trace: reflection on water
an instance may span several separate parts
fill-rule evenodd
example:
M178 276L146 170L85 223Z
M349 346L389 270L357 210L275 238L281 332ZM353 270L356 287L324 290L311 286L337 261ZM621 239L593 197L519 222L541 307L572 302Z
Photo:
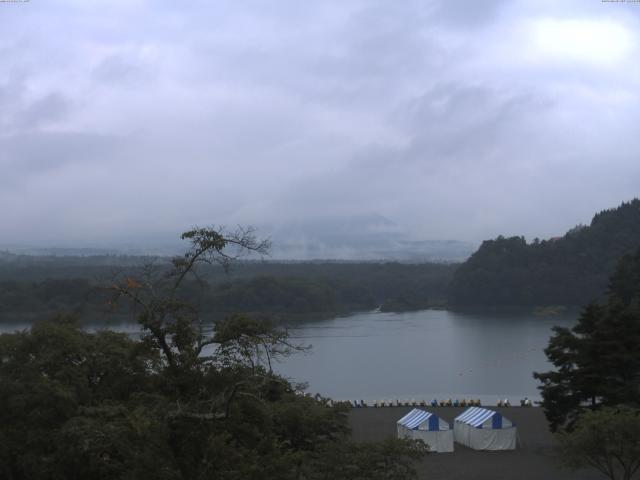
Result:
M549 368L544 352L554 325L571 326L578 315L574 312L552 317L541 317L526 313L463 313L433 310L405 313L366 312L338 318L298 324L290 329L291 336L300 343L313 346L311 353L296 355L275 366L278 371L296 381L309 382L309 391L337 399L400 400L458 397L479 398L485 403L494 403L499 398L509 397L513 402L525 396L534 399L538 398L537 383L532 376L532 371L543 371ZM89 325L86 329L93 331L107 328L138 336L138 325L126 319L112 318ZM10 323L0 323L0 333L27 328L28 322L21 321Z

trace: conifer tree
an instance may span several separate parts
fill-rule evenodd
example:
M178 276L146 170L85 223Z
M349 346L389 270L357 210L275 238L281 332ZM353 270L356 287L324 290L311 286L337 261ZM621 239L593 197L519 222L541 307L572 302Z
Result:
M542 405L553 430L565 426L571 428L576 419L585 408L596 410L602 405L623 405L640 406L640 249L637 253L623 257L610 281L607 302L603 305L591 304L584 309L576 325L571 329L556 327L545 353L556 370L542 373L534 373L534 377L541 381Z

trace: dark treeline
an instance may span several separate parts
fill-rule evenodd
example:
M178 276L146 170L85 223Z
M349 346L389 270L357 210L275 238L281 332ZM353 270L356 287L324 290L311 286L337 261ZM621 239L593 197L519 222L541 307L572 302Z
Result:
M199 309L180 298L188 278L198 278L196 267L208 262L226 262L225 247L234 243L247 251L261 253L267 246L245 230L229 233L206 229L195 229L182 235L191 244L185 255L173 259L170 270L157 272L145 270L115 279L107 288L114 303L134 303L142 335L136 339L109 330L92 333L82 330L75 316L62 315L36 324L30 329L0 336L0 478L10 480L100 479L105 480L194 480L198 479L243 480L281 479L286 480L400 480L416 478L415 462L428 452L419 441L390 439L374 443L353 443L349 434L346 405L304 394L304 385L294 384L272 370L272 362L309 348L290 339L286 331L265 320L242 315L230 316L215 324L212 333L205 335L199 327Z
M640 200L635 199L614 209L606 210L596 214L589 226L577 226L560 238L527 243L523 237L499 238L485 242L456 272L450 288L449 303L455 306L523 306L582 305L593 300L602 299L606 290L608 277L612 274L619 259L640 246Z
M640 246L640 200L633 200L616 208L596 214L589 226L578 226L559 238L527 243L523 237L499 238L487 241L463 264L405 263L293 262L249 261L235 263L229 273L213 266L201 269L198 280L190 281L183 291L186 300L198 305L203 312L224 315L239 311L268 314L291 319L297 316L329 316L379 307L384 311L400 311L439 307L529 307L559 305L576 306L603 298L609 277L619 259ZM0 313L5 317L13 313L34 313L68 311L87 313L105 311L106 298L101 287L122 276L144 276L146 266L161 272L170 268L169 259L164 257L133 257L109 255L80 257L56 256L37 257L0 253Z
M69 311L80 311L89 305L98 308L103 300L100 298L99 291L86 279L80 278L76 279L48 279L40 281L22 281L8 280L0 281L0 313L27 313Z
M104 278L126 268L133 268L146 264L168 264L169 258L145 256L109 255L79 256L33 255L15 254L0 250L0 280L16 280L21 281L51 279L71 279L84 278L91 279Z
M183 290L184 299L198 305L203 312L222 315L240 311L270 314L290 319L302 315L317 315L326 316L380 307L387 310L407 310L445 305L446 301L446 288L457 265L451 264L343 263L319 262L303 263L237 262L227 274L217 267L203 268L198 280L191 280ZM130 276L143 276L145 268L141 264L153 265L155 272L170 268L167 259L146 257L35 257L4 255L0 262L0 311L5 317L13 313L43 313L65 311L83 313L83 319L106 310L108 297L104 289L115 277Z

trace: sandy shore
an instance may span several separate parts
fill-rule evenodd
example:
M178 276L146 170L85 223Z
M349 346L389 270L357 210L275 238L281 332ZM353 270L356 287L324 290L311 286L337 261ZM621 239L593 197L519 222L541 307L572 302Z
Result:
M520 480L593 480L604 478L596 472L585 472L573 473L560 469L552 453L552 437L542 410L537 408L508 407L504 408L488 407L499 411L507 418L514 422L518 426L519 443L517 451L485 452L472 450L456 443L454 453L430 454L418 465L419 478L434 480L446 479L501 480L513 479ZM396 421L414 407L397 407L375 408L353 408L349 415L349 422L352 429L353 438L357 441L380 440L390 436L396 437ZM465 409L458 407L421 407L433 412L451 423L455 417Z

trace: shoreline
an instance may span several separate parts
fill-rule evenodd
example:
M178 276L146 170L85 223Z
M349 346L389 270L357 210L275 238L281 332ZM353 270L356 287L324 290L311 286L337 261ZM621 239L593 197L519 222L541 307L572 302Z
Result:
M334 403L346 403L350 404L352 408L399 408L403 407L422 408L465 408L473 406L478 406L492 408L538 408L542 398L539 394L529 395L524 395L508 394L503 396L491 395L472 395L468 394L452 395L448 396L439 394L441 395L419 395L398 397L376 398L366 396L358 399L348 398L342 398L326 397ZM526 399L529 401L530 405L524 405L520 402ZM430 403L434 399L438 400L438 404L434 406ZM503 402L508 399L509 405L497 403ZM465 404L461 404L464 399ZM456 401L460 402L456 405Z

